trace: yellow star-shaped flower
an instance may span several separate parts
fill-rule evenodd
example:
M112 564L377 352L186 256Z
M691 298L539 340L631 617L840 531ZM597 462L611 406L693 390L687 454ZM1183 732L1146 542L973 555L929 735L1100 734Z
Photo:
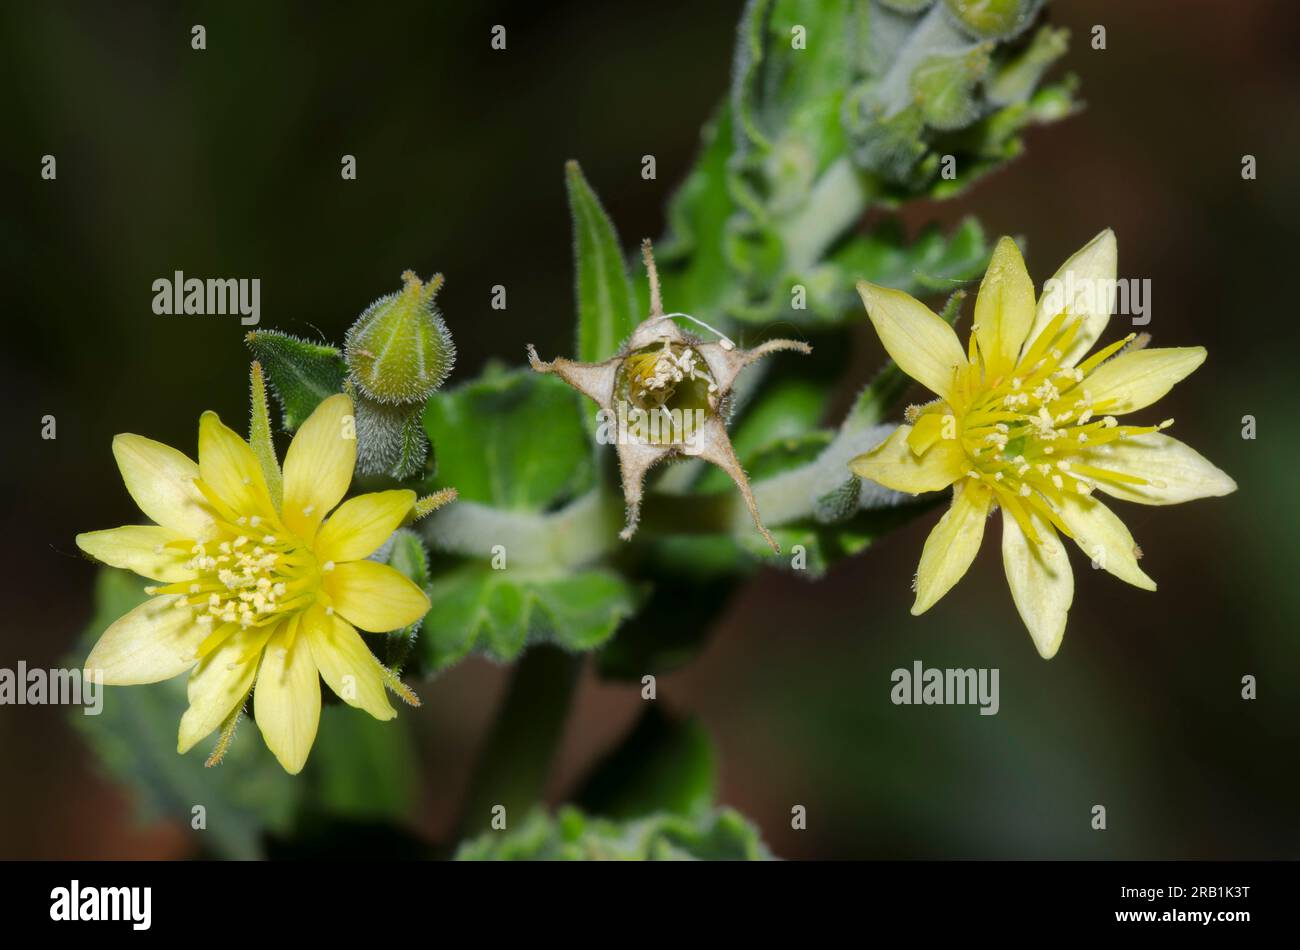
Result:
M262 464L249 444L208 411L200 419L198 464L176 449L134 434L117 435L112 446L127 490L153 525L123 527L78 535L78 547L100 561L164 583L147 589L153 597L115 622L103 633L85 663L86 672L110 685L149 684L189 672L189 706L180 723L177 752L184 753L239 712L254 686L254 715L266 743L288 773L301 771L314 741L320 713L320 677L341 699L383 721L395 717L384 687L402 689L369 650L355 628L376 632L400 629L420 619L430 607L426 594L394 568L365 559L383 544L413 509L415 493L402 490L365 494L339 504L351 482L356 456L351 400L344 394L328 397L300 427L285 456L282 478L272 457L274 497Z
M898 367L939 396L933 403L908 409L907 422L877 447L849 462L853 473L911 494L953 487L953 503L925 542L917 574L914 616L930 608L967 572L982 539L987 515L998 506L1004 511L1002 548L1006 573L1015 604L1041 656L1051 658L1060 646L1074 592L1073 576L1058 532L1073 539L1096 566L1137 587L1155 591L1156 584L1137 564L1142 554L1124 524L1093 492L1146 505L1171 504L1234 492L1235 482L1190 447L1162 433L1173 420L1154 425L1127 425L1118 418L1151 406L1206 359L1203 347L1145 349L1133 334L1084 358L1110 319L1116 288L1116 240L1108 229L1066 261L1035 304L1034 287L1015 243L1004 236L997 246L977 296L972 333L965 351L950 325L910 295L864 282L857 285L875 330Z

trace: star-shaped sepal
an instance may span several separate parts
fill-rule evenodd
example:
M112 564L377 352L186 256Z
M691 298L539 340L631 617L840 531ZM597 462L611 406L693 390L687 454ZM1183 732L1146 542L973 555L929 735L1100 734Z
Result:
M650 282L650 313L613 357L600 363L582 363L560 357L550 362L542 361L531 344L528 348L530 364L538 372L553 373L601 407L600 439L616 445L628 518L620 537L630 539L637 528L646 473L661 461L682 457L703 459L724 470L737 486L756 526L775 552L780 548L762 522L746 473L739 463L726 429L733 384L743 368L772 352L784 350L811 353L807 343L785 339L772 339L751 350L742 349L723 336L716 342L707 342L681 328L672 318L690 315L664 312L651 243L643 242L643 254Z

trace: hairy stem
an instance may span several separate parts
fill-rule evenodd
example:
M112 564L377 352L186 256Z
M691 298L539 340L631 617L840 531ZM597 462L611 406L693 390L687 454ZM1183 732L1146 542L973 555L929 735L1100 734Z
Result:
M864 175L855 168L848 156L842 156L829 166L811 189L808 200L800 210L780 226L785 248L785 266L788 272L798 273L813 267L820 261L826 250L851 229L866 211L871 197Z

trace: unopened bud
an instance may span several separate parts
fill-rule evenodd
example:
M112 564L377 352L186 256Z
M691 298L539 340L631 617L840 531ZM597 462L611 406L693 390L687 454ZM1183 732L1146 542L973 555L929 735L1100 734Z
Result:
M964 31L979 39L1005 40L1018 35L1027 27L1042 5L1042 0L944 0L946 7Z
M406 285L401 291L381 298L367 308L346 334L344 355L354 381L361 391L375 401L387 404L405 404L423 401L444 382L454 363L455 347L450 333L434 305L434 299L443 282L442 275L435 275L426 285L410 270L401 275Z

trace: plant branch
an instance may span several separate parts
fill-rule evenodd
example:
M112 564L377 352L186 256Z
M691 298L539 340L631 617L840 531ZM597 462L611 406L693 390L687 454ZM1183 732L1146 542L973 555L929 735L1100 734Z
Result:
M504 806L507 828L515 827L542 797L555 752L561 739L583 659L546 644L528 649L515 668L511 681L474 771L460 819L458 841L492 828L495 806Z

